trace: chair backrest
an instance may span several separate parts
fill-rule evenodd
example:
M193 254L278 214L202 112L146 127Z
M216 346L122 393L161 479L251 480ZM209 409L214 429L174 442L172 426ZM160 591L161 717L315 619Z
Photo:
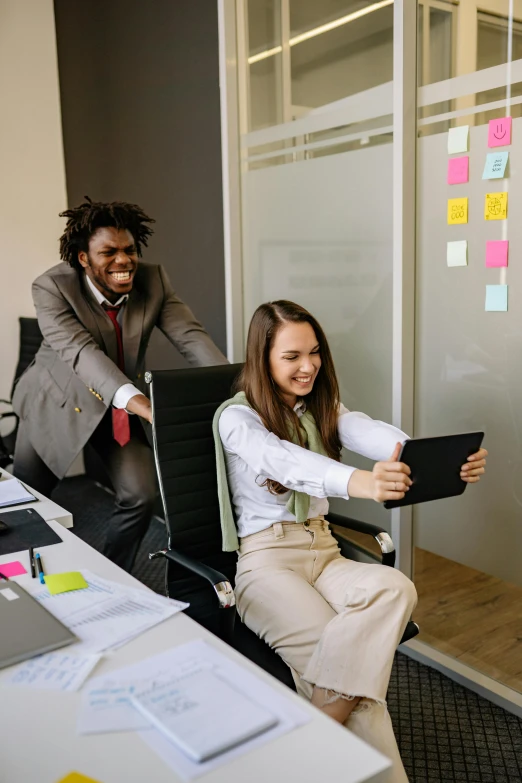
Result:
M12 387L11 396L17 381L33 360L43 340L43 336L41 332L36 318L19 317L20 335L20 341L19 356Z
M224 573L233 581L237 554L223 552L216 475L215 450L212 432L213 415L220 404L231 396L233 384L242 366L238 364L175 370L154 371L145 375L150 386L154 415L154 446L156 465L171 548L176 549Z

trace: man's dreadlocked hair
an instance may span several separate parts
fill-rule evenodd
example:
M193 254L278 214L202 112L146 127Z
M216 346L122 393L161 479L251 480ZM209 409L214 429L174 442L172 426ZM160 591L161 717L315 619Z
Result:
M85 196L86 201L81 205L60 213L60 217L68 218L65 230L60 239L60 258L74 268L81 269L81 265L77 257L80 251L87 252L90 239L97 229L104 227L111 227L127 230L132 234L137 250L137 255L141 256L142 246L147 246L149 237L154 231L145 224L156 222L144 213L138 205L122 202L103 203L99 202L92 202L89 197Z

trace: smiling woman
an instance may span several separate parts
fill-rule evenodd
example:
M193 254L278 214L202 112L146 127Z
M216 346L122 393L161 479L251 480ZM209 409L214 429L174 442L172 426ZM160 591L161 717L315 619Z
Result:
M348 410L341 403L338 383L328 341L319 323L304 307L284 299L259 305L253 316L248 334L245 366L237 382L238 393L219 407L214 422L224 549L239 549L235 588L237 608L244 623L276 650L291 669L298 691L324 712L347 727L393 760L392 783L407 783L395 740L385 700L394 652L417 600L414 586L402 573L389 567L364 564L343 558L326 520L328 497L371 499L378 502L404 498L411 485L410 468L399 460L400 445L409 437L395 427ZM340 463L342 447L377 461L370 472ZM473 455L463 469L469 482L477 481L484 472L485 451Z

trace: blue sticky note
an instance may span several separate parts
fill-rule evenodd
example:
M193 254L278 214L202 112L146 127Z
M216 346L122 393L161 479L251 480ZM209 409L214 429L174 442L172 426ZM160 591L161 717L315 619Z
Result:
M509 151L502 151L504 152L489 153L487 154L486 161L482 177L483 180L488 179L499 179L504 178L509 155Z
M508 285L486 285L486 293L485 310L488 311L504 312L508 310Z

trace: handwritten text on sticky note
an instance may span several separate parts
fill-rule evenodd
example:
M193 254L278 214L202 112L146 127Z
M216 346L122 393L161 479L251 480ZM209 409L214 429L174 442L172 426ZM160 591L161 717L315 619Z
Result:
M504 151L500 152L487 154L485 165L482 177L482 179L499 179L504 177L509 155L508 151Z
M488 130L488 147L506 146L511 144L512 117L505 117L489 121Z
M508 285L486 285L486 295L485 310L493 312L504 312L508 310Z
M509 240L501 240L499 241L486 241L486 267L491 268L508 267L508 252Z
M447 266L450 267L467 266L467 240L462 240L460 241L455 241L447 242Z
M468 223L468 197L462 198L448 199L447 221L449 225Z
M468 151L468 141L469 125L452 128L448 131L448 154L452 154L466 152Z
M80 572L67 572L58 574L44 575L45 583L48 588L52 596L61 593L80 589L87 588L88 584Z
M447 181L450 185L454 184L467 183L469 178L469 156L461 156L463 157L451 158L448 161L448 168Z
M485 220L503 220L507 218L508 192L498 192L494 193L486 194L485 199L484 216Z

